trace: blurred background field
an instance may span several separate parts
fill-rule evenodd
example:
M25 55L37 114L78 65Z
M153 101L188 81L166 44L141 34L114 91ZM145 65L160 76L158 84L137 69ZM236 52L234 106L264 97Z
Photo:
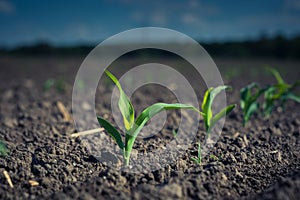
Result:
M278 68L285 77L294 80L299 78L300 48L300 3L296 0L226 1L217 0L213 1L189 0L185 1L177 0L171 1L159 0L155 1L119 0L93 0L86 2L77 0L73 1L42 1L0 0L0 22L1 26L0 37L0 88L6 87L10 82L15 82L22 79L30 79L35 81L42 87L53 79L57 79L73 84L76 73L85 57L93 48L107 38L126 30L141 27L161 27L173 29L189 36L200 43L212 57L221 71L225 82L229 82L239 77L246 77L241 79L245 84L263 74L262 67L268 66ZM176 56L165 53L145 50L129 53L124 61L124 65L134 59L147 62L150 58L160 60L172 60L176 64ZM148 41L165 42L160 37L142 33L132 36L132 41L124 41L128 46L131 42ZM180 41L169 40L168 43L175 45L185 45ZM106 49L113 53L115 48L122 44L117 44Z

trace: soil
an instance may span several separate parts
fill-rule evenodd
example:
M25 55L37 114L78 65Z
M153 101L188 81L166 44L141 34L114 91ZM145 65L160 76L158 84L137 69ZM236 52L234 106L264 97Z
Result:
M57 106L57 102L61 102L71 113L72 95L72 87L75 76L83 58L60 58L0 57L0 102L0 136L5 142L9 150L7 156L0 156L0 199L186 199L298 199L300 195L300 105L292 101L288 101L284 110L276 108L270 118L264 118L258 114L253 116L246 127L242 127L242 115L239 106L227 116L226 122L221 136L208 155L204 157L200 166L190 161L190 156L197 156L197 141L205 135L202 120L200 120L200 127L194 140L186 151L182 151L180 155L173 162L151 172L132 173L112 167L109 163L99 162L96 156L90 152L84 142L84 138L71 138L71 134L77 131L73 121L65 121L62 113ZM255 81L265 85L274 82L274 78L261 72L262 66L267 65L277 67L282 73L284 78L290 82L299 79L299 61L261 60L257 59L249 60L215 59L227 84L233 86L233 91L227 93L227 99L229 103L239 103L239 89L249 83ZM177 128L181 112L168 112L167 122L161 132L147 140L139 139L134 147L138 153L161 148L169 142L175 140L171 132ZM156 101L175 102L175 96L164 88L156 86L146 86L139 89L132 98L138 111ZM100 87L97 98L105 99L98 102L96 109L99 114L114 122L109 109L112 86ZM63 77L64 82L62 92L55 87L43 92L43 85L47 79ZM14 187L10 187L3 173L8 172ZM122 161L120 157L115 156L115 163L118 167ZM34 186L31 181L35 181L39 184ZM178 63L174 61L169 62L174 64ZM87 110L92 109L86 106Z

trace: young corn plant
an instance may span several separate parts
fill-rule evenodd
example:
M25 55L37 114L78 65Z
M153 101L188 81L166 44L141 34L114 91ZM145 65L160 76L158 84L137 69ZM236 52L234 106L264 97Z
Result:
M269 117L271 114L275 106L276 102L278 102L280 107L284 108L286 101L289 99L293 100L299 103L300 103L300 97L293 93L293 91L296 87L300 85L300 81L296 81L295 83L291 84L286 83L282 78L279 72L276 70L272 68L267 68L267 70L273 74L277 81L277 84L275 84L266 88L264 94L263 112L265 117Z
M259 85L256 83L251 83L240 90L240 98L241 98L240 102L240 106L242 110L243 114L243 125L245 126L250 119L250 118L253 114L259 110L259 104L258 99L262 93L263 94L266 90L267 89L260 89ZM251 91L255 90L254 91L254 92Z
M191 157L190 160L191 160L197 164L201 164L202 162L202 158L201 145L199 141L198 146L198 153L197 157Z
M222 109L220 112L213 116L212 109L212 105L215 97L223 90L229 89L231 87L227 86L219 86L215 88L212 87L208 89L205 93L203 100L202 107L202 114L203 116L207 134L210 135L212 129L217 122L228 113L232 111L235 107L237 105L233 104L228 106ZM202 160L201 144L202 143L198 142L198 156L196 157L189 158L197 164L201 164Z
M50 90L51 88L55 88L57 92L63 93L66 89L66 83L63 78L58 78L60 79L49 79L44 83L43 87L43 91L46 92Z
M172 133L175 139L177 137L178 131L179 130L173 130Z
M8 150L6 146L3 141L0 140L0 155L6 155L8 152Z
M236 105L234 104L228 106L222 109L220 112L213 116L212 110L212 106L214 99L216 96L218 94L223 90L229 89L231 87L227 86L219 86L215 88L212 87L207 90L205 94L203 99L202 108L203 116L207 134L210 134L211 131L214 126L222 117L226 116L226 114L230 112L234 109Z
M156 103L150 106L143 110L137 118L135 118L135 112L132 104L130 100L123 90L117 78L113 74L106 70L105 72L108 77L114 82L118 89L120 94L119 97L118 106L121 112L125 129L125 139L123 142L122 136L118 130L111 124L106 120L99 116L97 117L99 123L109 134L116 142L119 147L123 152L124 163L126 167L129 165L130 157L133 146L136 139L141 130L147 122L157 114L164 110L186 109L193 110L203 115L199 110L192 106L187 104L183 104L177 103L173 104L161 103Z

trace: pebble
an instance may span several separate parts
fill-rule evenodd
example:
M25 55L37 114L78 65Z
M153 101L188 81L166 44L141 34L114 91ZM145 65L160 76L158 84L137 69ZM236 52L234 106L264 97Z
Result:
M282 133L280 129L275 127L271 127L271 132L277 135L282 135Z
M233 154L229 154L230 158L230 161L234 163L237 163L237 161Z
M281 152L279 150L277 153L277 159L280 163L282 160Z
M147 179L146 178L142 178L141 181L141 182L146 183L147 181Z
M125 185L127 181L127 180L124 176L120 176L118 182L120 185Z
M246 135L244 135L243 138L245 145L248 146L249 144L249 142Z
M5 118L3 124L4 122L4 125L10 128L14 128L17 124L17 120L12 118Z
M225 151L226 149L226 144L225 144L222 142L218 142L217 145L218 148Z
M28 88L30 89L33 88L34 84L34 82L32 80L28 79L24 81L23 85Z
M86 102L83 102L82 104L82 108L85 110L91 110L92 109L91 105Z
M52 166L51 165L47 163L46 165L45 163L45 167L49 170L53 169L52 168Z
M4 100L7 100L11 99L14 95L14 91L12 90L6 90L2 95L2 96Z
M235 142L237 146L241 148L245 148L246 146L242 138L240 137L238 137Z
M244 163L247 159L247 157L246 153L242 152L241 153L241 158Z
M236 169L235 168L236 175L240 177L241 178L243 178L243 175Z
M50 102L48 101L43 101L42 104L42 106L46 108L50 108L52 106Z
M223 173L221 173L222 180L227 181L228 180L227 176Z

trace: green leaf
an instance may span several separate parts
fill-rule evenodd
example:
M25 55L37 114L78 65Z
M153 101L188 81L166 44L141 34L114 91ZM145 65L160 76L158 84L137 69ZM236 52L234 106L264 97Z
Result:
M206 110L206 106L207 107L210 96L210 94L213 89L213 87L212 87L208 89L205 93L202 104L202 110Z
M285 84L285 83L281 76L279 72L273 68L267 68L267 70L271 72L275 77L279 85L280 84Z
M5 144L0 140L0 155L6 155L8 152L8 150Z
M244 120L244 126L246 122L247 123L252 115L259 109L259 103L255 102L251 104L245 113Z
M46 92L51 89L54 85L55 84L55 80L53 79L49 79L44 83L43 87L43 91Z
M157 114L164 110L168 110L183 109L193 110L201 114L201 115L205 115L193 106L186 104L177 103L173 104L161 103L155 103L144 110L136 119L134 127L132 128L131 135L136 136L137 136L138 132L135 130L140 130L149 120Z
M198 158L191 157L190 160L198 164L199 164L199 162Z
M248 85L240 90L241 102L241 108L243 109L248 107L252 103L256 101L259 96L263 93L264 93L265 89L260 89L259 85L256 83L252 83ZM257 91L253 93L251 91L252 89L256 89Z
M264 115L265 117L269 117L273 110L274 106L274 102L276 99L274 97L275 91L276 93L276 88L274 86L270 86L268 87L267 87L264 93L264 97L265 99L263 105L263 109Z
M110 79L115 83L120 93L119 103L118 101L119 108L123 117L124 125L126 130L128 130L133 126L134 120L134 109L130 100L126 94L124 92L117 78L111 73L107 70L105 70L105 72Z
M210 120L212 117L212 113L211 106L210 106L212 101L211 100L211 92L213 89L212 87L208 89L205 93L202 104L202 109L203 113L205 113L204 119L205 127L209 127L210 125Z
M236 105L234 104L228 106L227 107L222 109L219 113L214 116L211 123L211 127L213 127L222 117L226 116L226 114L230 112L234 109Z
M174 138L176 138L178 133L176 130L172 130L172 135L173 133Z
M300 81L296 81L295 83L291 85L286 83L282 78L279 73L279 72L274 69L270 68L267 69L275 76L275 77L278 83L271 86L266 89L265 94L265 100L263 106L264 113L265 117L269 117L272 112L276 102L279 102L279 106L281 106L284 110L284 105L287 99L291 99L296 101L299 102L299 97L295 96L297 95L292 94L292 90L293 90L298 86L300 85Z
M218 94L223 90L230 89L231 87L224 85L223 86L219 86L215 88L211 91L211 103L217 94Z
M124 143L122 141L121 135L117 130L116 128L112 126L109 122L102 118L98 116L97 118L99 123L100 123L100 124L110 135L116 142L120 148L121 149L123 150L124 148Z
M273 100L278 100L282 98L282 96L289 92L289 91L291 87L291 85L285 83L283 84L276 84L271 87L274 87L274 92L272 94L271 98L275 99Z
M197 158L193 157L192 157L189 159L196 163L199 164L201 164L202 160L201 145L199 141L198 146L198 157Z
M218 94L223 90L225 90L231 87L228 86L219 86L215 88L209 88L206 92L204 96L202 106L202 110L205 115L202 117L204 117L204 121L206 129L207 133L212 125L211 124L211 123L213 115L212 110L212 105L213 101L217 94Z
M248 85L240 90L240 95L241 99L240 102L240 106L243 112L243 125L245 126L246 124L249 120L252 114L254 114L259 108L259 104L257 101L257 100L261 94L262 94L267 90L265 89L260 89L259 85L256 83L252 83ZM255 89L255 91L254 92L250 91L252 90Z
M298 96L292 93L288 93L290 94L287 94L285 98L293 100L297 102L298 103L300 103L300 96Z

